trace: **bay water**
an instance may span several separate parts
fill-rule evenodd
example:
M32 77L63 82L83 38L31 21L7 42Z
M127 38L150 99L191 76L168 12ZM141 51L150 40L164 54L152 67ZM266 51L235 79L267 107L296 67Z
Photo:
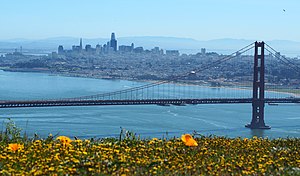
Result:
M36 134L43 138L50 134L57 135L76 136L80 138L103 137L117 137L120 133L121 128L126 130L131 131L144 138L160 137L178 137L182 134L196 132L202 135L214 135L232 137L250 137L254 136L271 138L288 137L300 137L300 104L280 104L277 106L272 106L266 105L265 112L265 122L272 127L270 130L252 130L244 127L245 124L250 123L251 119L251 104L213 104L207 105L169 106L145 105L123 106L92 106L70 107L54 107L20 108L0 109L0 118L3 131L5 121L10 117L29 137ZM0 70L0 100L8 100L49 99L73 97L91 95L129 88L142 85L147 83L122 80L113 80L71 77L67 77L42 73L5 72ZM206 94L221 94L225 92L236 91L227 88L217 89L205 87Z

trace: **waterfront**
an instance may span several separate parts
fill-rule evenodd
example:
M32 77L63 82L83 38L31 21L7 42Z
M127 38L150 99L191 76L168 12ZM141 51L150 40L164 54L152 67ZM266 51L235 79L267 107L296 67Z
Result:
M254 135L259 136L275 138L280 137L300 137L300 105L294 104L287 104L276 106L270 106L266 105L266 124L272 126L272 130L258 131L251 131L243 126L251 121L251 104L235 104L231 105L218 105L174 106L156 106L152 105L142 106L112 106L78 107L25 108L15 109L0 109L0 113L1 121L10 118L16 122L30 137L35 133L43 137L47 136L49 133L62 135L82 137L82 138L93 137L99 137L118 136L121 127L139 134L143 137L149 137L178 136L184 133L192 133L194 130L204 135L222 135L230 137L250 137ZM146 83L120 80L104 80L98 79L66 77L51 75L40 73L28 73L6 72L0 71L0 100L11 99L33 99L70 97L97 94L141 85ZM213 94L234 91L230 89L222 89L206 88L207 93Z

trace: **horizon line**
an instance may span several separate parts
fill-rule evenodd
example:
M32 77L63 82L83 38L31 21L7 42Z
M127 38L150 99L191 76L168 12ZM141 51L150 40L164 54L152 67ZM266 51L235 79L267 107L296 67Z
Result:
M170 36L152 35L154 36L148 35L140 35L136 36L124 36L116 37L117 39L120 38L132 38L147 37L152 38L150 37L156 38L154 37L161 38L170 38L185 39L203 42L218 40L236 40L255 41L284 41L295 42L300 43L300 41L287 39L273 39L263 40L240 38L233 38L227 37L221 38L217 38L202 40L196 39L189 37L184 37ZM67 38L74 39L78 38L79 39L81 38L85 40L103 39L108 40L106 39L110 39L110 37L85 37L67 36L53 36L55 37L36 38L14 38L4 39L0 39L0 42L7 42L15 40L26 40L31 41L46 40L58 38Z

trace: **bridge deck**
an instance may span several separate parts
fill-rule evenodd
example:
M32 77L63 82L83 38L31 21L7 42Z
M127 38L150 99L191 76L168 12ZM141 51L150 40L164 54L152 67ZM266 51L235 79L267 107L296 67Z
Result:
M248 103L252 103L252 98L235 99L226 98L222 99L158 99L136 100L54 100L32 101L0 101L0 108L9 108L32 107L40 107L63 106L93 106L114 105L153 105L153 104L165 106L166 105L175 105L198 104L235 104ZM300 98L282 98L278 99L272 98L274 99L265 99L265 103L300 103Z

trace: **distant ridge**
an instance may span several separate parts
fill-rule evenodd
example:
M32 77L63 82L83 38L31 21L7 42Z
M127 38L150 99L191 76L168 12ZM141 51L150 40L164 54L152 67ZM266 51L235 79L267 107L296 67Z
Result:
M214 51L219 53L226 54L233 52L255 41L256 40L237 39L233 39L229 38L201 41L190 38L169 37L161 36L145 36L123 37L118 37L117 35L118 45L129 45L133 42L137 46L142 46L146 49L150 49L157 46L163 49L175 49L180 50L181 53L186 53L188 54L200 52L201 48L206 48L208 52ZM12 50L21 46L25 49L49 51L50 52L57 50L58 45L63 45L65 49L71 49L72 45L79 45L79 38L73 37L55 37L37 40L23 39L22 38L16 39L4 40L0 40L0 50ZM272 41L265 41L283 54L290 56L300 56L300 42L285 40L270 40ZM104 45L110 38L94 38L90 39L86 38L83 38L83 44L90 44L94 46L98 44Z

